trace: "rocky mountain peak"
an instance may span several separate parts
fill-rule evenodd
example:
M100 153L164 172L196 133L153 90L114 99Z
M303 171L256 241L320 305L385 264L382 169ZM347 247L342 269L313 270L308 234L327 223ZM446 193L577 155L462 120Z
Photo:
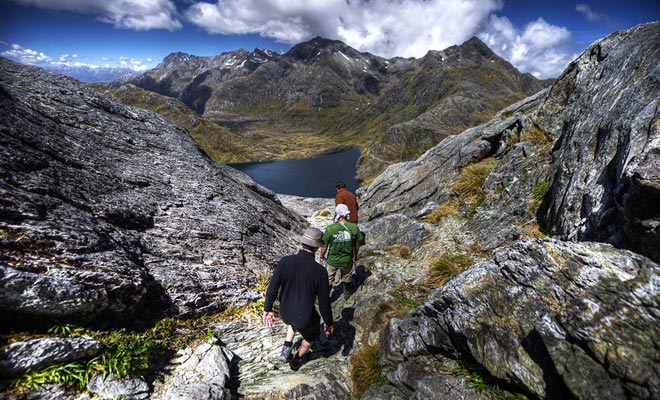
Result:
M494 53L483 41L476 37L472 38L459 45L455 45L441 51L431 50L422 58L422 65L429 62L445 62L459 65L480 64L495 61L502 61L508 64L508 62L504 61L501 57Z
M333 40L321 37L316 37L308 41L301 43L295 46L285 54L289 56L293 59L309 63L322 58L330 57L336 54L340 54L348 60L358 58L366 58L371 55L367 53L361 53L353 48L338 40Z
M156 68L170 68L174 67L179 64L192 62L196 61L199 57L197 56L182 52L173 52L166 56L159 65L156 66Z

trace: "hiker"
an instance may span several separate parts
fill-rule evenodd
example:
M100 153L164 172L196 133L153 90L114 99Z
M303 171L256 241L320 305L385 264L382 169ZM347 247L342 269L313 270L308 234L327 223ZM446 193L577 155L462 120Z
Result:
M335 222L327 227L323 235L323 245L320 250L320 260L326 267L331 285L339 285L343 286L345 295L349 295L347 284L351 282L354 262L356 261L360 243L364 239L362 234L355 223L349 222L350 216L350 211L346 204L338 204L335 209ZM326 258L326 250L328 254Z
M335 186L336 190L335 201L335 206L340 204L344 204L349 208L350 213L348 221L357 224L359 220L358 216L358 212L359 206L357 202L356 196L347 189L345 183L342 181L337 181Z
M288 325L285 340L280 357L282 363L289 362L291 369L295 370L299 369L303 362L303 358L314 342L320 335L320 318L315 306L315 302L318 298L319 309L324 321L323 328L326 336L334 332L332 313L330 306L328 276L326 270L315 261L315 255L319 247L323 246L322 233L318 228L307 228L300 240L303 248L296 254L283 257L278 263L267 288L264 306L264 324L272 328L275 317L272 307L279 292L281 318ZM297 331L303 338L299 351L291 358L294 336Z

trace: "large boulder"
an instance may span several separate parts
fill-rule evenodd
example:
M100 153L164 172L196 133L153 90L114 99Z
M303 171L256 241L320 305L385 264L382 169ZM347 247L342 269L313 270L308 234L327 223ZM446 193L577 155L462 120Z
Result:
M431 371L451 370L452 362L460 360L473 368L482 370L504 386L534 397L552 399L624 399L629 398L654 399L660 397L660 368L656 358L659 353L657 339L660 335L660 266L645 257L604 244L564 242L549 239L520 242L498 251L492 260L478 263L430 296L426 303L401 320L393 320L385 332L380 360L389 366L388 379L404 393L421 397L453 398L427 392L447 384L452 378Z
M280 205L274 194L236 170L209 159L192 140L188 132L154 114L126 106L83 86L77 81L50 72L0 59L0 211L0 312L6 329L23 320L44 324L52 318L100 324L135 324L168 313L184 317L217 311L259 297L254 290L258 274L267 273L279 257L292 251L303 228L302 220Z

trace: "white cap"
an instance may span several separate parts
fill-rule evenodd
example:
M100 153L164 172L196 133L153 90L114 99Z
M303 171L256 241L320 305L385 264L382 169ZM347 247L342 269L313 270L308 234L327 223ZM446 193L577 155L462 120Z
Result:
M340 217L342 217L346 218L349 216L350 212L348 208L345 204L340 204L336 206L335 213L336 214L335 218L335 222L337 222Z

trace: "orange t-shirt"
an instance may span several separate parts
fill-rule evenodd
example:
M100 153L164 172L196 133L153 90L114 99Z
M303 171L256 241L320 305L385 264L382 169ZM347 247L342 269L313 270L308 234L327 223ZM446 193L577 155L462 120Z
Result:
M335 200L335 206L340 204L344 204L349 208L350 214L348 220L349 222L356 223L358 222L358 212L359 206L355 195L346 189L342 188L336 193Z

